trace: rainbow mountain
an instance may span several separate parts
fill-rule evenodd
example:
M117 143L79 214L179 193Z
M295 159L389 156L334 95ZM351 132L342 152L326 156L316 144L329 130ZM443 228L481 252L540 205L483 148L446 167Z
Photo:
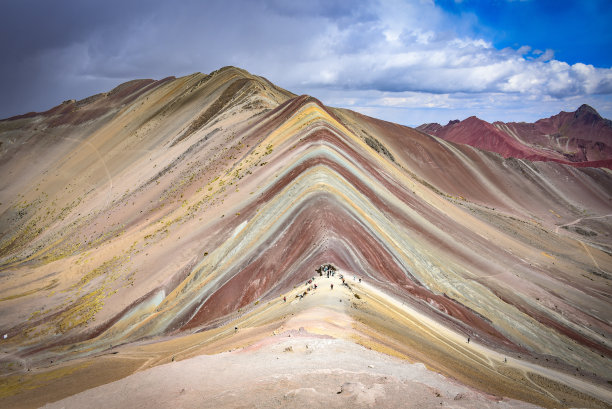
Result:
M327 107L313 97L296 95L240 68L226 67L214 72L160 80L137 80L80 101L69 100L43 113L31 113L0 121L0 315L2 381L0 403L16 407L35 407L59 400L58 405L96 402L92 396L104 396L109 407L132 406L111 391L131 379L154 384L168 378L171 369L205 357L246 367L261 361L248 356L278 345L297 363L310 359L304 343L345 342L356 361L375 352L380 360L395 359L399 373L421 362L428 373L440 374L445 380L422 391L426 403L448 402L469 407L497 404L532 404L545 407L608 407L612 402L609 380L611 355L612 177L609 169L515 159L342 109ZM252 406L326 402L328 407L369 404L374 389L387 391L371 400L372 405L395 407L404 402L392 393L410 384L394 371L396 381L351 380L336 393L320 397L321 384L291 395L277 382L264 397L259 389L252 390ZM206 394L220 394L214 407L235 407L222 385ZM153 406L172 404L160 387L147 396ZM338 271L331 278L315 270L328 264ZM255 380L263 382L286 372L280 369ZM198 375L209 380L220 375L212 370ZM360 372L334 366L350 377ZM196 394L185 401L197 405ZM284 404L269 403L275 395ZM451 392L459 384L466 392Z

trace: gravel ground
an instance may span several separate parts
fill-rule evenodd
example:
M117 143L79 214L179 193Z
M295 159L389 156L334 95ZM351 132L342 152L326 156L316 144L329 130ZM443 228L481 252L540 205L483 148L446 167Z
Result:
M302 330L285 332L267 339L245 349L213 355L204 355L152 368L115 382L92 389L46 406L47 409L96 407L117 408L242 408L295 407L328 408L414 407L491 408L535 408L536 406L517 401L507 400L498 401L494 397L472 390L428 369L421 363L412 364L365 348L349 341L318 336Z

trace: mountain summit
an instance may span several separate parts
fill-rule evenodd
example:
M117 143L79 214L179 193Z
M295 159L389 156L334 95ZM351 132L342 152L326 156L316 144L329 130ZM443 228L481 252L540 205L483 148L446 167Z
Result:
M476 117L470 117L463 121L450 121L445 127L435 123L420 125L417 129L429 134L451 141L498 153L505 157L523 158L538 161L554 161L575 166L600 167L612 168L612 121L601 117L597 111L585 103L574 112L562 112L549 118L539 120L534 123L509 123L497 122L490 124L481 120L475 125ZM497 128L492 130L491 125Z
M344 109L330 108L311 96L296 95L237 67L226 67L211 73L131 82L81 101L69 101L44 113L32 113L0 121L0 255L0 334L2 338L0 406L13 407L84 407L251 406L402 407L407 395L426 406L489 407L494 396L508 407L606 407L609 403L609 359L612 355L609 286L612 264L611 211L612 176L607 169L578 167L551 149L546 162L507 158L487 151L499 148L540 155L544 148L508 133L523 127L566 148L586 135L565 141L543 129L557 129L560 134L582 128L588 112L557 116L535 124L489 124L474 117L447 126L449 136L489 145L478 149ZM597 120L590 138L605 138L605 125ZM585 148L588 161L596 150Z

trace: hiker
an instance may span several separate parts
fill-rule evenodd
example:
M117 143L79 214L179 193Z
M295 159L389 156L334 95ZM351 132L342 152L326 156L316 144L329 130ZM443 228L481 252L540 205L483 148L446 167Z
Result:
M333 289L333 283L330 285L331 289L332 291Z
M234 327L235 331L236 333L238 329L238 327L237 326Z
M286 302L286 296L284 296L283 299L284 302Z
M361 283L362 279L360 277L359 279L359 283Z
M469 345L470 341L470 337L467 338L467 342Z
M505 356L504 361L504 363L507 363L507 359Z

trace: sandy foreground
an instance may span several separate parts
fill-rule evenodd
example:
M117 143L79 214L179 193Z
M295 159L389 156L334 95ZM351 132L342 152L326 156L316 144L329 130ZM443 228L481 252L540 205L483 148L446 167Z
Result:
M300 307L301 313L294 315L270 335L248 346L211 355L201 355L147 369L111 383L94 388L45 406L45 408L71 408L94 407L121 408L168 408L310 407L317 408L422 407L487 408L531 408L536 406L515 400L503 399L477 391L428 369L421 363L413 363L375 351L343 338L350 334L353 321L346 312L349 305L349 291L336 279L319 279L320 287L302 299L289 299L285 307ZM250 333L258 330L238 328L232 337L249 344ZM332 282L336 284L333 290L328 285Z
M289 407L335 408L407 407L500 408L535 408L536 406L513 400L498 401L488 395L472 390L428 369L422 364L412 364L365 348L345 340L320 337L303 330L286 332L245 349L208 356L204 355L159 366L130 376L119 381L98 387L45 406L45 408L71 408L94 407L121 408L166 408L170 407L191 408Z

